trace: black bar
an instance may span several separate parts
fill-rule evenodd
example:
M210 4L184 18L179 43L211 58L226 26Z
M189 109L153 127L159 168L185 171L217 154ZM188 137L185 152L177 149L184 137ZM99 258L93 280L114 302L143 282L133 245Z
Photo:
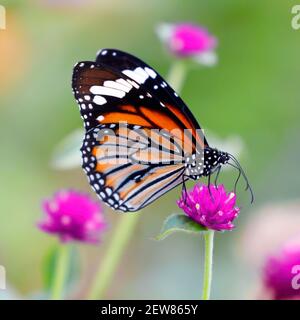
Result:
M281 316L286 318L289 313L299 316L300 306L300 301L224 301L218 300L212 301L180 300L135 300L114 300L92 301L75 300L57 301L33 300L24 300L12 301L7 300L5 301L0 301L0 319L28 319L32 320L37 319L41 320L50 318L54 320L58 319L61 320L75 319L86 320L111 319L163 319L167 318L192 319L203 319L207 317L237 318L242 319L246 316L256 319L261 317L261 311L267 311L268 315L276 313L277 318Z

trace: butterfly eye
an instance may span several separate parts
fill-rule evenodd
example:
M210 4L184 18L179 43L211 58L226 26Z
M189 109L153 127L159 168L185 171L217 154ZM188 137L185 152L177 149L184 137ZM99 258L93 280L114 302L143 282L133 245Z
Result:
M228 154L229 153L223 152L222 151L219 157L220 159L219 161L224 164L228 162L230 158Z

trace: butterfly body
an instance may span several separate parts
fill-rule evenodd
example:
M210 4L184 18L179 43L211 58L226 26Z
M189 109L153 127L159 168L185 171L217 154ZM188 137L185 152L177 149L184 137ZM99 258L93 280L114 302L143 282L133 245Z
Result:
M127 53L113 49L103 49L98 54L95 62L87 61L77 63L74 68L72 82L73 92L79 107L86 131L81 150L83 162L82 166L87 175L92 188L102 200L114 209L126 212L140 210L167 192L189 179L198 179L203 176L208 176L229 160L228 154L217 150L210 147L198 123L191 112L175 91L167 84L161 76L148 65L139 59Z
M220 167L220 165L226 164L230 160L228 153L219 150L215 148L205 147L203 151L204 152L192 154L185 157L185 175L189 177L190 179L197 180L204 176L205 177L210 175Z

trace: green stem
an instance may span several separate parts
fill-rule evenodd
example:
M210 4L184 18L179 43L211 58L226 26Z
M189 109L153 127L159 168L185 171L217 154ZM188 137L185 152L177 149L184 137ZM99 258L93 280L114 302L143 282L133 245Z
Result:
M126 214L121 217L114 233L112 239L100 266L96 274L94 282L88 295L88 299L100 299L104 297L106 291L112 280L118 265L122 257L122 254L128 243L139 218L141 214L135 213L137 214ZM178 93L181 89L186 75L186 66L180 61L175 61L173 65L171 66L167 80Z
M111 281L116 270L118 264L122 256L122 254L128 243L139 218L139 214L126 214L121 217L109 246L107 249L107 253L96 275L96 277L90 292L88 296L89 299L101 299L106 291Z
M60 244L58 250L58 254L56 262L56 268L53 283L51 297L52 300L57 300L62 299L65 282L68 268L69 258L69 246L65 244Z
M169 71L169 73L167 79L171 86L179 93L182 89L186 76L187 71L187 67L183 61L181 60L175 60Z
M205 300L209 300L210 296L212 277L213 257L213 251L214 231L212 230L208 230L210 231L205 232L204 238L205 242L205 256L204 267L203 284L203 288L202 299Z

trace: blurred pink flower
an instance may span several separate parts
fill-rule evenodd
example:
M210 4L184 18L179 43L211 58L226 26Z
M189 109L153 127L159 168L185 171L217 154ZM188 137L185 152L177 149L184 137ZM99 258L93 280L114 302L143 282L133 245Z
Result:
M38 225L41 230L48 233L57 235L62 242L76 241L92 243L97 243L102 233L106 228L106 224L103 216L102 209L99 203L91 199L88 195L75 191L62 190L57 192L52 199L44 201L43 205L43 209L46 215L44 221L40 222Z
M193 220L209 229L220 231L231 230L234 228L233 220L237 217L240 210L238 207L235 207L236 200L236 196L232 191L227 195L226 191L223 185L216 186L212 185L209 187L202 184L196 184L193 189L183 193L182 197L177 203L180 208Z
M246 270L249 275L246 280L252 285L248 285L249 295L249 299L274 299L274 295L271 289L264 284L261 277L262 272L265 268L266 262L270 256L277 256L281 251L285 244L300 246L300 200L294 200L292 201L280 201L262 205L261 207L256 207L248 214L248 221L243 230L240 239L236 242L238 259L242 259Z
M269 256L267 260L263 269L263 282L264 286L267 290L271 299L295 299L300 300L300 242L296 243L289 243L284 246L276 255Z
M257 208L248 214L249 221L244 228L240 241L237 243L239 256L243 259L246 264L260 268L270 253L275 252L281 248L283 243L289 242L291 238L297 237L300 231L300 200L296 201L289 201L266 204L257 209Z
M198 62L205 65L214 65L217 61L217 57L214 51L216 47L217 43L217 39L213 36L203 27L199 25L187 22L188 23L166 24L162 24L158 26L157 31L158 35L162 41L168 48L170 51L178 57L192 57Z

